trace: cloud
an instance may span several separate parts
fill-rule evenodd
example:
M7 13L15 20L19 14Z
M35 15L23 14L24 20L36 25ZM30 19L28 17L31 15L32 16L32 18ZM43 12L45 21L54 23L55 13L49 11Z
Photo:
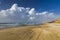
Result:
M56 15L53 13L48 12L48 11L41 12L37 12L36 13L35 8L30 8L18 7L18 5L17 4L13 4L11 8L10 9L2 10L0 12L0 22L4 22L2 23L6 22L6 23L10 22L14 23L12 22L16 23L27 24L38 24L51 21L55 19L56 19Z

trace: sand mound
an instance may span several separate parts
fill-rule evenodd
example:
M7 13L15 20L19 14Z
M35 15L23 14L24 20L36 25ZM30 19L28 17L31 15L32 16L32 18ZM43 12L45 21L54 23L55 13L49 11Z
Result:
M58 20L53 21L53 23L60 23L60 19L56 19Z
M0 40L60 40L60 22L59 24L51 23L47 23L47 24L36 26L32 26L22 27L12 28L8 29L0 30Z

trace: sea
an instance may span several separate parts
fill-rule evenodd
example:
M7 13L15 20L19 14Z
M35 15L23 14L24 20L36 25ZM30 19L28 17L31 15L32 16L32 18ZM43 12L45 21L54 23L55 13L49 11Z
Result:
M20 24L0 24L0 29L7 28L18 26Z

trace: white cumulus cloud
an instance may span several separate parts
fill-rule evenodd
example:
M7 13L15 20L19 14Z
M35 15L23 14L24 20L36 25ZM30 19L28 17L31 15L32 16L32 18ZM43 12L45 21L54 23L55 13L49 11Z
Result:
M24 24L24 23L27 24L38 24L51 21L55 19L56 19L56 15L53 13L48 12L48 11L41 12L37 12L36 13L35 8L30 8L18 7L18 5L17 4L13 4L11 8L10 9L2 10L0 12L0 22L4 22L2 23L6 22L9 23L7 22L12 22Z

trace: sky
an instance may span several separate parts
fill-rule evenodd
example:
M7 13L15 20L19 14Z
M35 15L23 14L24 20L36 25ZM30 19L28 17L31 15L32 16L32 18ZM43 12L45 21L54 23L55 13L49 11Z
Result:
M60 13L59 9L60 11L60 0L0 0L0 10L4 9L8 9L9 8L15 3L19 4L18 5L18 6L25 7L36 8L37 11L54 11L56 13Z
M22 23L31 23L29 24L33 23L31 24L38 23L36 24L42 23L47 21L51 21L57 18L58 16L59 18L60 12L60 0L0 0L0 22L4 22L2 23L7 22L15 22L19 23L17 22Z

